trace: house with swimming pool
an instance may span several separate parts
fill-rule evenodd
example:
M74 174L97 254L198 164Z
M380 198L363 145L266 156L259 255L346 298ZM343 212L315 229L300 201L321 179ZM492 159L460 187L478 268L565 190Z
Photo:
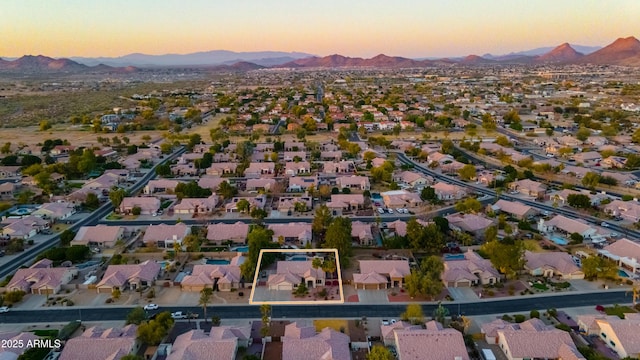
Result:
M570 237L572 233L579 233L584 239L593 241L598 240L603 236L597 234L597 229L585 222L568 218L562 215L558 215L549 220L540 219L538 223L538 230L542 232L554 242L560 245L565 245L569 242L566 239Z
M558 277L564 280L580 279L584 279L584 273L575 263L571 255L565 252L537 252L525 251L524 258L526 260L524 267L526 271L533 276L554 277Z
M599 255L600 256L608 258L616 262L621 268L634 274L638 274L640 271L640 244L625 238L623 238L609 245L598 251Z

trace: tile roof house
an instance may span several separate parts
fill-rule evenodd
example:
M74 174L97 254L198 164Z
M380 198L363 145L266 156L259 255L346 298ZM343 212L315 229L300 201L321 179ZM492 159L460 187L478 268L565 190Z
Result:
M443 201L452 200L459 200L465 197L467 194L466 190L460 186L449 184L442 182L437 182L431 186L433 188L438 199Z
M515 329L519 328L519 324L512 323L499 318L490 322L481 324L481 333L484 334L485 341L489 344L498 344L498 331L506 328Z
M287 192L301 192L306 191L312 186L317 189L318 187L318 178L314 176L307 176L305 177L289 177L288 180L289 184L287 188Z
M219 197L215 194L213 194L207 198L183 198L178 204L173 207L175 214L204 214L212 212L218 204Z
M422 204L423 200L420 198L420 194L403 190L394 190L392 191L383 192L379 195L381 195L384 203L386 207L391 208L405 208L407 207L414 208Z
M323 173L328 174L339 174L352 173L355 169L355 165L353 161L327 162L326 160L325 162L321 162L323 170Z
M218 189L219 185L223 182L228 182L228 179L219 177L207 176L205 175L200 178L197 183L199 187L210 189L214 192Z
M65 345L60 355L59 360L83 360L87 359L98 360L112 360L119 359L129 354L134 353L140 348L140 344L136 340L137 325L128 325L122 328L112 328L104 329L96 327L92 327L85 330L83 334L68 340Z
M39 217L31 215L17 219L7 218L2 221L3 227L1 232L2 234L11 238L28 239L34 236L41 231L49 228L50 222Z
M211 224L207 226L207 240L216 244L217 246L229 241L236 244L242 244L246 243L249 230L249 224L241 222L237 222L232 224L218 223Z
M455 213L444 217L449 221L449 226L454 230L456 230L470 233L477 237L483 236L486 229L494 224L493 220L492 220L481 215L471 214Z
M359 260L359 273L353 273L354 283L355 289L385 289L389 287L393 288L397 287L402 288L405 279L410 273L409 264L407 260Z
M231 265L214 265L205 264L201 265L194 265L191 275L185 276L181 282L181 287L183 291L200 291L206 287L221 291L231 291L231 289L236 289L240 287L241 274L239 266Z
M351 225L352 227L351 235L353 239L355 239L362 245L372 245L374 239L371 226L372 224L367 222L367 223L362 222L358 221L354 221Z
M432 179L420 173L406 170L394 175L394 181L402 187L403 185L409 187L420 190L432 182Z
M225 211L229 213L234 212L238 212L237 204L240 200L244 199L248 201L250 205L250 209L257 208L264 209L267 199L266 195L262 194L253 197L249 196L250 197L236 197L232 198L230 202L225 205Z
M33 212L32 215L50 219L54 221L59 220L63 220L71 216L76 213L76 207L72 204L64 202L54 202L52 203L47 203L43 204L40 208Z
M383 342L385 346L395 346L395 331L406 330L419 330L423 327L419 325L413 325L407 322L403 321L398 321L387 325L381 325L381 335Z
M599 255L606 257L616 262L619 266L632 272L633 273L640 273L640 244L625 238L622 238L598 251Z
M635 201L628 201L614 200L610 203L603 206L604 212L612 216L619 216L625 219L630 220L634 222L640 221L640 204Z
M305 161L306 159L306 152L304 151L285 151L283 154L283 160L286 162L291 162L295 161L296 157L301 161Z
M584 165L592 165L601 161L603 156L599 153L595 151L589 151L587 152L583 152L574 154L572 157L577 163L581 163Z
M284 239L284 242L290 242L297 243L304 245L312 240L312 229L310 223L294 222L283 224L269 224L267 228L273 231L273 235L272 240L277 243L281 237Z
M590 314L578 315L576 319L577 324L580 332L586 335L591 336L591 335L600 336L600 327L596 320L606 320L610 321L615 320L621 320L617 315L609 315L603 314L597 313L599 314ZM627 318L627 314L625 314L625 318Z
M537 210L530 206L523 204L519 202L514 202L500 199L491 207L493 211L498 211L509 215L515 218L520 220L525 219L536 214Z
M91 247L108 248L115 246L116 242L124 238L124 228L119 226L95 225L97 226L84 226L79 229L71 243L71 245L86 245Z
M152 260L148 260L139 264L115 265L109 265L101 281L96 286L98 293L111 293L114 289L125 290L128 288L134 290L146 286L150 286L157 279L161 269L159 264Z
M345 188L361 190L370 190L370 184L369 177L365 176L358 176L355 175L351 176L340 176L336 177L335 181L336 183L336 187L341 190Z
M235 327L221 326L212 328L211 333L207 336L202 329L192 330L178 336L174 342L170 354L165 358L168 360L207 360L212 358L212 354L215 354L215 359L226 360L234 360L237 355L237 351L240 346L247 348L251 344L243 345L245 337L246 328L239 328Z
M28 350L34 346L28 346L37 340L41 340L41 338L32 332L0 332L0 343L7 345L0 348L0 359L5 360L16 360Z
M236 174L238 164L235 162L219 162L217 163L212 163L210 167L206 169L206 174L209 175L215 176L232 175Z
M331 200L325 204L329 209L333 211L334 215L340 214L344 211L352 211L360 209L364 206L364 196L361 194L331 194Z
M395 220L397 221L389 222L387 224L387 229L391 231L393 231L394 234L398 236L406 236L407 224L407 223L401 220Z
M464 259L460 260L448 260L444 261L444 270L441 277L446 287L468 287L480 284L482 285L493 284L500 282L502 277L498 271L494 268L489 260L483 258L470 249L464 255Z
M134 208L138 207L141 211L140 212L141 215L150 215L156 212L160 209L161 205L160 199L153 197L125 197L122 201L119 208L120 213L127 214L132 213Z
M311 261L278 261L277 266L276 273L270 274L267 280L267 285L270 290L287 290L291 291L299 285L304 282L307 288L314 288L324 286L325 282L326 274L321 268L314 269Z
M298 162L286 162L284 168L284 174L288 176L306 175L310 174L311 168L311 164L306 161L302 161Z
M547 186L539 182L528 179L523 179L508 184L508 188L513 191L517 191L525 195L537 198L543 198L547 190Z
M269 191L278 182L274 179L269 178L261 179L263 178L259 178L257 179L247 179L246 186L246 190L249 191L253 191L260 190Z
M146 228L142 241L146 244L156 246L161 249L174 249L174 243L178 244L182 247L183 240L187 235L191 234L191 227L181 222L173 225L161 224L154 225L152 224Z
M444 328L438 323L432 321L426 324L426 329L408 329L395 331L395 343L399 360L420 360L425 359L425 354L431 360L470 360L463 338L462 333L454 329L448 328Z
M157 193L162 193L175 192L175 188L181 181L166 179L157 179L155 180L150 180L147 184L144 189L144 194L151 195Z
M524 255L525 263L524 267L532 276L558 277L564 280L579 279L584 279L584 273L575 264L570 254L563 252L546 252L536 253L529 251L525 251Z
M61 286L69 283L78 273L77 267L51 267L51 261L47 259L43 259L28 268L24 268L18 269L13 277L6 287L7 291L15 291L19 290L28 293L43 295L52 294L56 294L61 290Z
M17 190L19 186L12 182L6 182L0 184L0 199L12 199L14 198L14 194Z
M285 327L285 333L281 340L282 342L282 360L318 359L345 360L351 360L351 356L349 344L350 340L349 336L329 328L324 328L321 332L316 334L315 327L302 327L296 323L292 323Z
M275 176L275 164L273 163L255 162L251 162L244 172L244 178L254 178L271 177Z
M542 218L538 221L538 230L539 230L545 233L551 233L556 231L565 234L569 236L574 233L578 233L585 239L591 239L596 237L596 229L585 222L580 221L568 218L562 215L558 215L547 221Z
M554 328L548 328L538 319L536 318L520 323L519 328L505 328L497 331L498 337L498 344L501 349L509 360L532 358L574 360L583 360L585 359L577 350L569 333L565 331Z

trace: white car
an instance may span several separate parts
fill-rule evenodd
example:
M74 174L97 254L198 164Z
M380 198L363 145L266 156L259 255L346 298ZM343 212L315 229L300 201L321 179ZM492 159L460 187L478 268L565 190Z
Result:
M9 312L9 307L5 306L1 306L3 307L0 307L0 313L5 313Z
M384 214L385 212L383 208L379 208L377 209L380 214Z
M156 310L160 307L156 304L152 303L150 304L148 304L144 306L144 310Z
M602 227L608 227L611 225L607 224L609 223L603 222L601 224Z
M387 210L389 214L393 214L394 213L393 209L390 208L388 209Z
M404 213L403 212L403 209L401 208L396 208L396 212L400 214Z

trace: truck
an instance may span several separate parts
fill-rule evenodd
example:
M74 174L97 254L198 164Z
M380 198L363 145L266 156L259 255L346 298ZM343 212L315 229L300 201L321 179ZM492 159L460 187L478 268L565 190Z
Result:
M174 319L188 319L186 318L194 319L198 318L198 314L194 313L186 313L182 311L179 311L171 313L171 317Z

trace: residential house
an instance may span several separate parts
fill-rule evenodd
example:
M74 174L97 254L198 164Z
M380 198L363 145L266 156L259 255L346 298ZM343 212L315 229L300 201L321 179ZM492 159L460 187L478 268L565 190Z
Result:
M348 212L353 211L360 209L364 206L364 196L361 194L331 194L331 201L327 202L326 205L332 212L334 215L338 215L344 212Z
M339 162L342 158L342 151L336 151L338 150L334 151L321 151L320 158L321 161L326 161Z
M170 352L166 358L168 360L181 360L185 359L194 360L204 360L211 359L212 354L215 354L215 359L226 360L234 360L237 355L238 347L248 348L252 343L251 330L250 326L238 327L221 326L212 328L211 333L207 336L202 329L192 330L178 336L171 347Z
M285 141L284 146L284 150L285 152L290 151L296 151L294 152L301 151L306 151L306 146L304 142L294 141Z
M394 175L393 179L399 186L412 188L418 190L420 190L431 183L432 183L432 179L420 173L412 171L403 171L398 174Z
M204 176L199 179L197 183L200 187L212 190L214 192L216 191L222 182L228 182L227 178L216 177Z
M585 166L589 166L594 165L598 163L602 160L602 156L598 152L594 151L590 151L586 152L582 152L574 154L571 158L577 163L581 163Z
M293 177L297 175L306 175L310 174L311 166L309 162L305 161L298 162L289 162L285 163L284 170L285 175Z
M185 276L181 282L181 287L183 291L198 292L207 287L217 291L223 291L228 292L240 288L241 276L240 267L236 265L216 265L204 264L202 265L194 265L191 275Z
M355 170L355 165L353 161L342 161L338 162L327 161L321 162L323 170L323 173L328 174L344 174L353 173Z
M21 177L21 166L0 166L0 178L4 179L9 178L16 178Z
M325 286L326 273L320 268L314 268L311 261L278 261L276 267L276 273L269 275L267 282L268 290L285 290L290 291L304 283L307 288L313 288Z
M509 184L508 187L511 191L516 192L532 197L541 199L544 198L547 188L547 186L539 182L528 179L521 179L523 180L516 181Z
M267 199L266 195L262 194L254 197L235 197L231 199L230 203L225 205L225 209L227 213L238 212L237 205L238 202L243 199L248 201L250 206L248 207L251 209L257 208L264 209Z
M408 260L359 260L359 273L353 273L353 281L355 289L373 289L402 288L406 277L410 274L410 270Z
M579 328L579 332L585 335L590 336L600 336L600 327L596 320L604 319L609 320L621 320L617 315L608 315L600 313L596 314L591 314L577 315L576 322ZM627 317L628 313L624 315Z
M515 329L519 328L519 324L514 323L503 320L500 317L490 322L481 324L481 332L484 336L485 341L489 344L498 344L498 331L506 328Z
M449 221L449 225L451 229L459 231L467 232L473 235L478 238L483 236L486 229L494 224L493 220L492 220L481 215L473 214L455 213L444 217Z
M72 204L64 202L55 202L53 203L45 203L38 209L31 214L34 216L36 216L53 221L53 222L66 219L76 213L76 207Z
M9 332L0 332L0 342L6 344L10 344L13 346L7 346L0 348L0 359L13 360L26 357L21 356L28 350L31 349L36 342L44 340L32 332L15 332L9 331Z
M538 359L586 360L578 351L569 333L551 326L546 326L541 320L534 318L521 323L518 327L506 327L497 331L498 345L508 360Z
M96 288L98 293L112 293L113 290L117 289L121 291L128 289L134 290L153 285L155 281L160 273L161 268L159 264L153 260L148 260L139 264L115 265L109 265L101 281L97 284Z
M245 168L244 176L247 178L254 178L271 177L275 176L275 163L251 162L246 170Z
M427 157L427 163L429 164L436 163L440 166L444 164L452 162L456 160L450 155L441 153L442 152L437 151L436 152L430 153Z
M57 294L61 289L62 285L68 284L78 273L77 267L52 267L52 261L47 259L42 259L28 268L24 268L18 269L5 288L9 291L23 291L27 293L42 295L50 295Z
M116 243L124 238L124 228L119 226L95 225L97 226L84 226L79 229L71 243L71 245L84 245L92 247L105 248L110 248L114 247Z
M286 162L293 162L297 160L300 161L305 161L306 159L306 152L302 151L285 151L283 155L283 160Z
M140 215L151 215L161 209L161 203L159 198L153 197L125 197L122 201L119 208L119 212L123 214L129 214L133 213L133 208L140 208Z
M495 204L490 207L495 212L499 212L504 213L510 216L519 220L523 220L536 215L538 211L534 208L530 206L523 204L519 202L515 202L499 199Z
M599 255L610 259L616 262L618 266L634 274L640 274L640 244L628 239L624 238L619 240L618 240L598 251Z
M637 330L640 326L640 318L635 314L625 314L625 318L621 319L617 316L595 316L584 315L578 317L578 324L590 324L587 334L597 336L621 358L640 358L640 334Z
M614 200L609 203L603 206L603 211L609 215L622 217L624 219L629 220L635 223L636 222L640 221L640 204L636 201L628 201Z
M391 191L383 192L380 194L386 207L391 208L414 208L422 204L423 202L418 193L411 192L404 190L395 190Z
M2 199L9 200L14 198L14 195L18 188L18 187L15 183L11 182L0 183L0 199Z
M280 213L287 214L293 214L296 210L296 204L300 203L304 205L304 209L310 210L313 208L313 202L312 197L305 194L301 196L283 196L279 197L277 205L277 209ZM303 210L301 211L307 211Z
M268 178L260 178L256 179L247 179L246 186L246 191L270 191L277 183L276 179Z
M361 245L366 246L373 245L373 240L374 240L372 232L371 223L365 222L355 221L351 223L352 229L351 234L352 238L357 241Z
M395 346L395 332L405 330L421 330L423 326L419 325L413 325L407 322L403 321L399 321L386 325L381 325L381 337L383 342L385 346Z
M498 271L494 268L489 260L483 258L470 249L464 255L464 259L445 259L444 264L444 270L441 276L446 287L468 287L478 285L486 285L495 284L501 281L502 277Z
M269 224L268 228L273 231L273 235L272 240L279 243L282 238L284 242L295 243L305 245L312 240L312 231L310 223L294 222L282 224Z
M181 222L173 225L164 224L150 225L148 226L142 239L145 244L152 246L156 246L161 249L174 249L174 244L178 244L182 249L184 238L191 233L191 227Z
M434 321L431 321L426 324L426 329L414 329L410 328L403 330L397 330L394 332L395 336L395 343L398 355L398 359L402 360L409 359L423 359L426 354L429 360L470 360L465 344L462 333L452 328L443 328L442 325Z
M236 175L238 163L234 162L218 162L216 163L212 163L210 167L205 170L207 175L215 176L232 175Z
M175 214L204 214L212 212L218 204L218 197L215 193L207 198L183 198L178 204L173 207Z
M9 217L3 220L1 224L6 224L2 229L1 234L7 237L21 239L28 239L34 236L43 230L48 229L50 225L50 222L39 217L30 215L28 216L16 219Z
M603 168L611 169L609 168L621 169L625 168L627 160L627 158L619 156L610 156L600 161L600 166Z
M574 262L570 254L563 252L543 252L537 253L529 251L525 251L524 255L525 263L524 267L532 276L557 277L564 280L580 279L584 279L584 274Z
M249 230L249 224L242 222L237 222L232 224L220 223L214 223L207 226L207 240L216 244L216 245L220 245L229 241L235 244L245 244Z
M295 323L291 323L285 327L284 335L281 339L282 343L282 360L316 359L347 360L351 360L350 343L350 337L347 335L329 328L324 328L321 332L316 334L316 329L312 326L304 327Z
M442 182L437 182L431 186L434 190L438 200L445 201L455 200L459 200L467 196L466 190L462 187L455 185L449 184Z
M58 360L83 360L87 359L98 360L111 360L120 359L125 356L131 354L135 354L140 349L141 343L137 341L137 325L132 324L121 328L112 328L104 329L96 326L88 328L79 336L67 340L61 353Z
M577 139L572 136L565 135L556 139L557 143L563 146L570 147L576 147L582 145L582 141L581 141Z
M303 192L309 190L310 187L318 188L318 178L315 176L308 176L304 177L292 177L288 178L289 184L287 188L287 192Z
M574 233L578 233L585 239L594 239L597 237L595 228L585 222L568 218L562 215L558 215L547 221L543 218L539 219L538 226L538 230L548 234L555 232L559 232L567 237Z
M144 194L148 195L152 195L158 193L175 193L175 189L180 182L176 180L166 179L158 179L156 180L150 180L147 184L144 189Z
M354 175L350 176L340 176L336 177L335 181L336 183L336 187L341 190L345 188L352 189L361 190L363 191L370 190L370 184L369 177L365 176L359 176Z

